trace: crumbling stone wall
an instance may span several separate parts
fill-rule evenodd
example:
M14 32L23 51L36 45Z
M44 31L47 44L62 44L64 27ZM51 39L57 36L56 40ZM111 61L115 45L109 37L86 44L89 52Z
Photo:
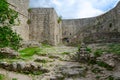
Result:
M30 40L32 40L40 42L44 42L48 43L52 45L56 45L60 43L61 41L61 35L62 37L61 33L62 34L61 30L62 30L60 25L57 21L58 17L57 14L53 8L32 8L29 14L30 21L31 23L29 25L30 30L30 34L29 37L30 35Z
M90 18L81 19L67 20L63 20L62 26L63 28L63 34L62 32L63 36L63 38L66 37L70 38L69 39L69 43L71 44L75 44L75 45L83 41L84 42L88 43L103 42L120 42L119 40L120 38L119 33L120 35L120 17L119 19L120 15L120 1L117 6L115 8L104 14L96 17ZM70 35L71 32L74 35ZM64 33L66 33L68 34L64 34Z
M20 22L20 24L13 27L14 32L15 30L19 35L20 33L20 35L24 41L28 41L29 39L29 27L27 23L28 19L28 12L29 4L29 0L7 0L11 8L18 12L19 13L19 17L18 15Z

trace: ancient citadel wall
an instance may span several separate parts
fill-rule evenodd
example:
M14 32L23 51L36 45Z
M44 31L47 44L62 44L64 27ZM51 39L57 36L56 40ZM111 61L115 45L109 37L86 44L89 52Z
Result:
M20 22L20 24L18 26L14 26L13 29L15 31L19 34L20 34L21 38L22 37L24 41L28 41L29 39L29 27L27 23L28 17L28 12L29 4L29 0L7 0L11 8L15 10L19 13L19 17L18 15Z
M31 10L29 14L29 16L31 23L29 24L30 34L30 40L32 40L40 42L45 42L50 44L55 45L59 44L61 42L61 38L62 34L60 27L61 28L60 24L57 23L58 16L57 15L54 9L52 8L35 8L31 9Z
M106 13L97 17L90 18L80 19L79 19L63 20L62 23L63 31L62 35L63 33L63 39L66 38L70 39L69 40L70 45L71 44L75 44L75 45L81 42L82 41L88 43L103 42L120 42L120 17L119 19L120 15L120 1L117 6L113 9Z

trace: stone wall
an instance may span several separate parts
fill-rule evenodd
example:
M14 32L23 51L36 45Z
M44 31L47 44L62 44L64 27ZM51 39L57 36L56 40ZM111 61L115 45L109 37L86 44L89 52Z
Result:
M79 19L63 20L62 24L63 30L63 39L66 38L70 39L69 40L69 41L68 45L69 43L71 44L75 44L75 45L83 41L84 42L88 43L103 42L120 42L120 34L119 36L120 32L120 17L119 19L120 15L120 1L117 6L115 8L104 14L96 17L91 18ZM71 32L71 36L70 34Z
M7 0L9 4L10 7L19 13L19 17L18 15L20 22L20 24L16 26L13 27L13 30L17 32L19 35L20 33L20 35L24 41L28 41L29 39L29 27L27 23L28 19L28 12L29 4L29 0Z
M59 25L57 21L58 17L57 14L53 8L35 8L31 9L31 10L29 14L30 21L31 23L29 24L30 34L30 40L34 40L35 41L48 43L52 45L56 45L60 43L61 41L61 35L62 37L61 33L62 35L61 29L62 31L60 24Z

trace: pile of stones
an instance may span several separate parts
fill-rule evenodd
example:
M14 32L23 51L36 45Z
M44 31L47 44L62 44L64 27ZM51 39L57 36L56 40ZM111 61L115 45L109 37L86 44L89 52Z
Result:
M44 73L46 73L50 71L48 69L44 69L41 65L38 65L34 63L30 63L20 62L15 62L11 63L5 62L0 62L0 68L1 68L11 71L17 72L21 72L29 74L35 73L39 72Z
M78 52L76 54L76 60L79 62L86 62L90 59L90 55L88 51L87 52L87 48L85 44L83 43L82 43L80 48Z

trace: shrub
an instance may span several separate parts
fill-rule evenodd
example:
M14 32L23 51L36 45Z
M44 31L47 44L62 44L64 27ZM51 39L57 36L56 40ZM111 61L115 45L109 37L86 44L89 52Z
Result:
M27 24L31 24L31 20L29 18L27 21Z
M18 18L18 12L17 12L14 10L10 8L9 7L9 6L6 0L0 0L0 48L3 47L11 47L13 49L17 50L20 46L20 41L22 40L19 35L15 32L13 31L11 27L15 25L16 18L17 20Z
M3 26L5 27L0 27L0 47L11 47L13 49L17 50L20 46L20 41L22 40L19 35L15 32L12 31L11 27Z

